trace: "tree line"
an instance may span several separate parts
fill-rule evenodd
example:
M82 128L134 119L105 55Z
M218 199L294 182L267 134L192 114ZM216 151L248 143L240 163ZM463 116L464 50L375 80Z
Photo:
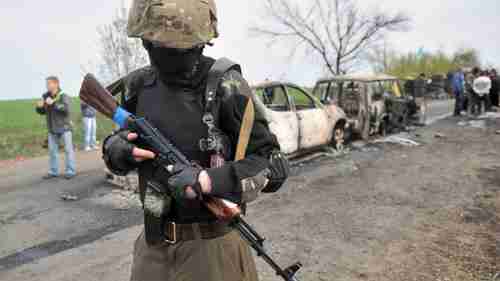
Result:
M319 59L322 68L332 76L358 70L368 64L376 72L383 72L400 77L415 76L421 73L438 74L445 74L459 67L472 67L480 65L480 55L476 49L461 49L450 55L440 50L433 52L412 52L401 54L389 48L387 42L387 34L394 32L410 31L412 19L402 11L388 12L379 8L362 9L358 0L313 0L309 1L289 0L264 0L261 20L249 28L249 33L259 35L271 45L287 50L293 55L300 51ZM101 26L98 30L98 44L100 49L96 61L96 68L102 81L111 82L147 64L149 60L140 40L128 38L126 31L128 10L121 5L111 23Z
M441 50L430 52L414 51L416 52L400 53L385 48L383 49L376 49L368 56L368 60L372 68L375 72L382 72L403 78L414 78L421 73L430 74L438 74L445 75L460 68L472 68L481 65L480 54L478 50L471 48L461 48L453 53L449 54Z

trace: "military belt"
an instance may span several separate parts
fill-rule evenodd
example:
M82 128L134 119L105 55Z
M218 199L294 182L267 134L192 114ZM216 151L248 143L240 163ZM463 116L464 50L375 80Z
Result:
M182 241L189 241L203 239L203 240L210 239L214 239L225 235L232 231L232 228L229 227L228 223L217 222L213 223L202 223L184 224L180 224L173 222L166 222L164 226L164 241L169 244L175 244Z

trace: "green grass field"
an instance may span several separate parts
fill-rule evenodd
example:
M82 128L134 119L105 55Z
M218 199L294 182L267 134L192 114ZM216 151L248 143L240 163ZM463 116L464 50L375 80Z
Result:
M35 104L37 100L15 100L11 101L0 101L0 160L11 159L18 157L33 157L47 154L47 150L43 146L47 138L47 129L45 116L40 115L35 112ZM71 110L71 114L73 122L73 140L77 149L80 149L83 142L83 134L79 98L72 98ZM102 116L98 116L97 123L97 134L99 141L112 131L112 123Z

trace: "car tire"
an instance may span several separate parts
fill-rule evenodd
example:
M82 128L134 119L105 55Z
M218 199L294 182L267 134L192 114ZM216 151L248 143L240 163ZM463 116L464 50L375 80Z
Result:
M388 127L387 120L382 120L380 123L379 128L379 132L380 136L385 137L387 136L389 132L388 131Z
M370 135L370 122L369 117L366 117L366 114L363 114L361 132L360 130L360 135L362 140L368 140L368 139Z
M331 143L331 145L335 150L340 151L344 150L345 146L350 142L352 134L352 129L351 131L350 126L346 131L344 123L340 123L335 126Z

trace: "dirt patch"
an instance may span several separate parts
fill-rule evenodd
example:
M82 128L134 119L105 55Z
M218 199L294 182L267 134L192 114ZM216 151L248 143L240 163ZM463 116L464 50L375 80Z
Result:
M360 279L369 276L368 280L469 280L473 281L492 280L500 271L500 210L500 193L492 193L488 192L477 196L474 200L474 205L470 207L449 209L440 211L434 214L418 227L410 239L398 241L390 244L384 256L371 267L377 271L367 275L361 274Z

